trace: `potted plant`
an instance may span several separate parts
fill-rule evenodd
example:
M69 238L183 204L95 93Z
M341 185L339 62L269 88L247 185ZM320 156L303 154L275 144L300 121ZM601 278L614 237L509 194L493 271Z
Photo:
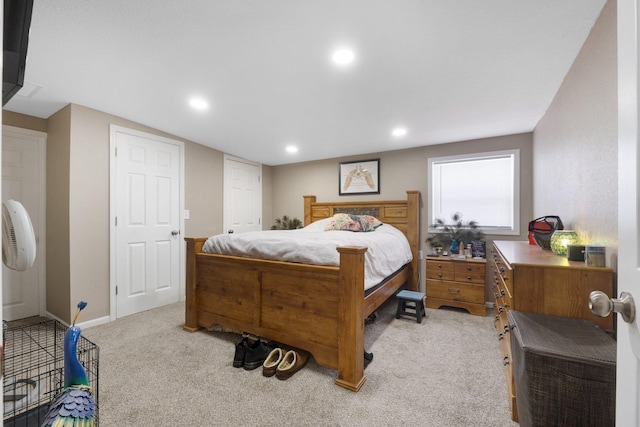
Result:
M300 219L294 217L291 218L284 214L281 218L276 218L275 223L271 228L271 230L290 230L302 228L303 225Z
M482 240L485 235L479 228L477 221L470 221L465 223L462 219L462 213L456 212L451 217L451 222L445 222L443 219L437 218L430 228L436 230L428 235L426 242L434 249L440 248L451 251L451 253L458 253L461 248L457 248L460 242L469 243L473 241Z

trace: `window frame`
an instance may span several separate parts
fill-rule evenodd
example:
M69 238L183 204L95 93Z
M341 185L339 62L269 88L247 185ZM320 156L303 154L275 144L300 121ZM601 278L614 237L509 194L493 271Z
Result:
M484 160L508 156L513 157L513 176L511 177L513 181L512 208L512 218L513 224L512 228L480 227L479 229L488 235L520 235L520 149L505 150L436 157L428 158L428 196L427 207L428 233L437 233L442 231L432 227L435 221L434 212L434 205L433 201L436 194L441 193L434 188L433 171L433 164L470 162L476 160ZM467 221L474 219L472 218L462 218ZM449 220L451 219L448 217L442 219Z

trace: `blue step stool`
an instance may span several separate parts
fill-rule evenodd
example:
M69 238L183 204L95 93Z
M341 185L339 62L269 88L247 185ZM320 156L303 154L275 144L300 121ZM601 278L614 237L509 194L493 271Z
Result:
M425 294L421 292L402 290L395 295L398 300L398 304L396 316L396 320L403 316L407 316L416 317L417 323L421 323L422 317L426 316L425 312L424 301ZM414 310L412 311L407 311L407 309Z

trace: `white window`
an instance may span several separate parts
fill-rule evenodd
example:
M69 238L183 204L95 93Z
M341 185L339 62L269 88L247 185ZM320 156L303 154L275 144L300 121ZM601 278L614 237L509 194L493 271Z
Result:
M428 164L430 184L428 220L430 225L438 218L449 224L452 214L461 213L463 222L476 221L486 234L518 235L519 229L519 150L511 150L446 157L430 158Z

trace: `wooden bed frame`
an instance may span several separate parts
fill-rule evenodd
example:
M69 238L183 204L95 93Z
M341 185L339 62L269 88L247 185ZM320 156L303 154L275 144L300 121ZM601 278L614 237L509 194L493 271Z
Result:
M186 312L184 329L191 332L217 324L309 351L318 364L338 371L337 384L352 391L358 391L365 381L364 370L364 320L405 284L408 289L416 290L418 285L419 216L420 192L407 190L407 200L397 201L341 202L318 203L315 196L304 196L304 224L332 216L336 213L358 209L377 209L379 219L398 228L407 235L413 255L413 261L397 274L365 296L364 287L364 257L367 247L349 246L339 247L340 267L311 265L201 253L206 238L187 238L186 285Z

